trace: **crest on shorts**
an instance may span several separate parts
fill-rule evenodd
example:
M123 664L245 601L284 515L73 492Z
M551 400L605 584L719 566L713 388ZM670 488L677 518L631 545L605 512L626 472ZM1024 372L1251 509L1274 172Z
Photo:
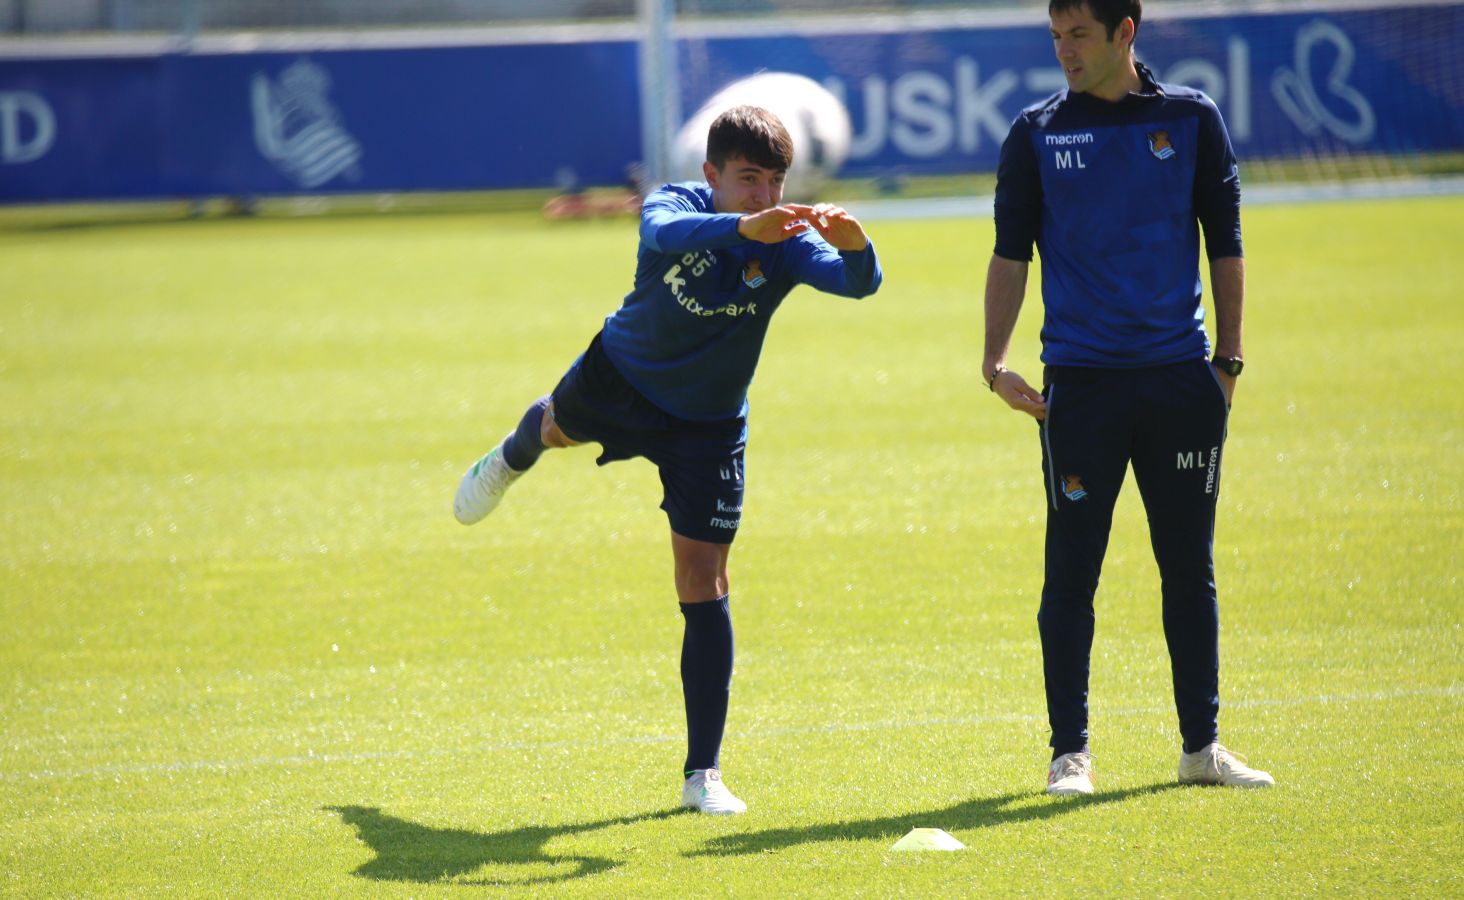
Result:
M1087 496L1087 492L1083 485L1080 476L1074 475L1063 476L1063 495L1072 501L1079 501L1083 499Z
M1160 130L1147 135L1149 149L1154 156L1162 161L1175 156L1176 152L1171 142L1168 131Z
M743 270L742 275L742 281L748 287L754 289L761 287L767 280L763 274L761 268L761 260L753 259L748 261Z

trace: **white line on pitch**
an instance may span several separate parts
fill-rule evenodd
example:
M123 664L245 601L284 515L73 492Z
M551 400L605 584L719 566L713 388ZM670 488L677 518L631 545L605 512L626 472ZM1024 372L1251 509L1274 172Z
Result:
M115 764L73 769L0 773L0 781L69 779L193 771L224 772L247 768L296 766L321 763L358 762L386 759L424 759L433 757L522 750L542 750L569 747L599 747L632 744L654 744L684 740L683 735L654 735L597 740L565 739L534 741L509 741L457 749L435 749L348 753L328 753L242 759L141 764ZM1021 722L1046 722L1045 714L995 714L777 727L741 731L732 736L745 741L796 734L831 733ZM1456 697L1464 695L1464 684L1441 688L1371 692L1291 698L1254 699L1222 703L1222 709L1236 709L1392 700L1414 697ZM1118 717L1170 713L1170 706L1144 706L1094 710L1095 716Z

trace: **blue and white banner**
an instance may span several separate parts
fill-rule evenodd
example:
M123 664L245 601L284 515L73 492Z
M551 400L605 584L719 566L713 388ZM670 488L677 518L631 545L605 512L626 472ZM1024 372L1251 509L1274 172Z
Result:
M290 193L481 189L578 183L621 183L639 150L638 106L633 78L635 45L625 41L614 43L360 50L304 53L169 54L144 58L0 61L0 202L80 198L273 195Z
M1347 11L1164 18L1162 10L1140 26L1136 50L1161 80L1202 88L1219 105L1240 158L1279 158L1350 153L1399 153L1464 150L1464 60L1455 43L1464 38L1464 3ZM785 68L818 80L843 99L856 127L846 176L895 170L918 174L994 170L1008 126L1020 110L1065 87L1043 14L1035 10L1030 26L723 39L688 47L682 65L689 78L682 94L695 104L722 84L765 68Z
M128 56L0 57L0 201L476 189L619 183L642 154L635 42L622 35L612 39L246 52L166 52ZM1159 8L1141 26L1136 47L1160 79L1201 87L1219 104L1241 159L1464 151L1464 2L1402 7L1166 18ZM992 25L857 19L779 34L774 21L726 38L731 28L677 39L684 115L721 87L760 70L791 71L821 81L845 101L856 129L845 175L957 173L992 170L1010 122L1022 108L1063 87L1044 16L1034 9L1030 23Z

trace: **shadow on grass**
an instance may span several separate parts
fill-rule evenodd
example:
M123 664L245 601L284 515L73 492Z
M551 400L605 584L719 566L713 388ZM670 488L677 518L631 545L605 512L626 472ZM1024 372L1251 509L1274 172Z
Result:
M991 798L969 800L943 809L887 817L722 835L711 839L704 848L685 854L689 856L728 856L774 851L802 844L839 840L883 839L892 842L917 827L938 827L951 832L966 831L1052 818L1138 796L1157 794L1181 786L1173 782L1099 793L1085 797L1053 798L1034 792L1013 793Z
M362 841L378 855L354 871L357 876L378 881L504 886L554 883L596 874L613 869L623 861L594 856L545 854L543 847L552 838L597 830L612 826L667 818L682 813L679 809L627 816L587 823L552 826L530 826L487 834L467 830L434 828L384 814L379 808L359 806L328 806L323 809L340 814L344 823L356 828ZM469 880L459 877L486 866L510 868L503 877L487 876Z

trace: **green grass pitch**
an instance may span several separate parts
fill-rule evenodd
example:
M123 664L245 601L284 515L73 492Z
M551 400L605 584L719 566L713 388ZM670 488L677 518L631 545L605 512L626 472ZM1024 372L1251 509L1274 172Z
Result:
M0 894L11 896L469 896L475 884L570 896L1464 895L1464 633L1464 306L1463 199L1450 198L1249 209L1246 368L1231 421L1217 548L1222 617L1222 739L1279 778L1276 790L1247 792L1174 786L1178 747L1152 555L1134 485L1121 500L1100 595L1092 690L1099 793L1087 801L1054 802L1041 794L1047 751L1035 614L1041 578L1043 505L1036 428L980 385L981 286L992 237L989 221L871 223L888 278L880 295L858 303L797 290L778 314L753 391L746 520L731 560L738 657L723 769L752 812L730 821L675 813L684 730L677 670L680 630L655 471L640 460L596 469L591 449L550 453L487 523L463 529L449 513L458 474L552 385L628 287L636 236L630 220L549 225L530 215L416 215L208 221L0 230ZM887 848L915 826L942 827L968 846L957 853L893 854ZM1040 304L1032 285L1011 365L1035 379Z

